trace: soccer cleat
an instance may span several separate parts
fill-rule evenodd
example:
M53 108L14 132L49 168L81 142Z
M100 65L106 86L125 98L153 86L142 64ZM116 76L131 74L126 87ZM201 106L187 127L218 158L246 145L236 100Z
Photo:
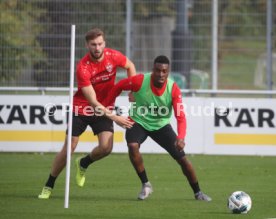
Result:
M85 182L85 173L86 169L80 166L80 159L82 158L77 158L75 162L76 166L76 182L79 187L83 187Z
M38 195L38 198L41 199L49 199L52 191L52 188L45 186L44 186L42 190L41 194Z
M195 193L195 198L196 200L207 201L208 202L212 200L209 196L200 191L197 193Z
M138 198L139 200L143 200L149 197L149 196L153 191L153 190L152 186L150 182L146 182L148 183L144 183L142 186L141 192L139 193Z

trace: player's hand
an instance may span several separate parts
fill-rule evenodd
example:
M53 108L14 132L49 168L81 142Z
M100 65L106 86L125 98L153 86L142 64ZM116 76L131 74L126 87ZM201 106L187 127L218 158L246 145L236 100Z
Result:
M185 145L185 143L183 139L176 139L175 145L177 149L177 150L182 151L184 149Z
M129 92L128 95L129 98L129 102L135 102L135 99L133 95L133 92Z
M116 119L114 121L115 123L123 128L131 128L133 126L134 122L128 118L126 117L120 116L116 116Z

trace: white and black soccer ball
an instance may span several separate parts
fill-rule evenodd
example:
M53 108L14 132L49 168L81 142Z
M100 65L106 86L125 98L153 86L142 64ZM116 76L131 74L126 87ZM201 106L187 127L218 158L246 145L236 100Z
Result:
M246 193L242 191L235 191L229 196L227 205L229 209L232 213L239 214L244 214L248 213L252 206L252 201L250 196Z

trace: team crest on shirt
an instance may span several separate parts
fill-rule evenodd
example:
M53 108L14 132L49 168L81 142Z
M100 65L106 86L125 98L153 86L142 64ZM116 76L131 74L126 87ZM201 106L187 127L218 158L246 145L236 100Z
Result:
M109 72L112 72L113 68L113 65L109 63L105 66L107 68L105 69Z
M91 70L91 75L94 76L96 75L96 70L94 69Z

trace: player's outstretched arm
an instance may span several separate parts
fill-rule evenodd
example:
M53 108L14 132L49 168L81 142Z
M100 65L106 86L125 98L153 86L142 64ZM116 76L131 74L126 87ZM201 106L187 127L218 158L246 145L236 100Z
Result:
M120 116L118 116L115 114L114 114L108 109L101 104L97 99L96 94L92 85L88 85L90 86L82 87L81 89L83 93L83 94L88 101L91 106L92 106L94 110L97 115L102 115L107 117L115 122L120 126L124 128L131 128L133 124L133 122L128 119L128 118Z
M109 93L108 98L107 96L103 103L107 106L110 105L112 105L115 101L116 98L120 95L122 91L130 91L132 90L132 86L133 84L131 79L132 79L132 77L130 78L126 78L121 80L113 87Z

